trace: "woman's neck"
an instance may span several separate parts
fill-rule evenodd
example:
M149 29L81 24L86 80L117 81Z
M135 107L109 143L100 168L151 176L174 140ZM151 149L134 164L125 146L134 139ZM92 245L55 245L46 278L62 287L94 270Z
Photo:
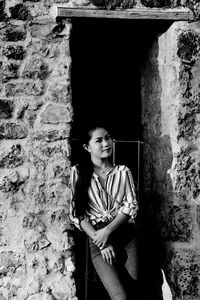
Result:
M104 170L112 166L108 160L106 159L104 160L92 160L94 168L94 169L103 170Z

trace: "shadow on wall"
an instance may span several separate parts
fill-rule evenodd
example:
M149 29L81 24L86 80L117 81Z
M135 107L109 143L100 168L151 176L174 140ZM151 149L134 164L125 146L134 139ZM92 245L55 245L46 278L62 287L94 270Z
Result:
M166 135L153 141L150 147L150 152L148 151L144 154L149 156L149 187L149 193L141 196L139 221L140 223L140 260L139 258L140 281L141 285L145 291L143 297L144 300L172 300L169 284L168 286L167 280L170 285L170 276L171 276L169 268L171 263L170 255L168 251L173 240L183 233L173 229L173 225L176 219L173 200L173 189L170 176L168 175L167 170L170 169L172 161L172 152L170 138ZM166 247L166 242L168 245L168 250ZM165 271L166 279L165 277L163 271ZM177 228L181 227L178 224Z

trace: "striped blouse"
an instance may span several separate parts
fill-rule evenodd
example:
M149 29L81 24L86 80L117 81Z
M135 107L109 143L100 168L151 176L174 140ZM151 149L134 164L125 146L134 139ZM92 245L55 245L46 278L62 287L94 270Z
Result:
M138 204L136 198L135 188L133 178L131 172L129 168L123 165L114 165L114 167L107 174L107 175L104 187L103 187L97 174L94 172L91 179L91 184L88 190L89 196L89 207L85 214L84 219L90 222L94 225L101 221L102 222L112 221L117 214L126 214L130 216L129 222L134 222L137 215L138 208ZM77 166L73 166L71 172L71 179L72 197L74 192L75 184L78 178L78 171L76 167ZM80 221L78 218L74 218L70 213L71 220L74 224L74 225L80 229ZM73 201L71 201L71 212L73 205Z

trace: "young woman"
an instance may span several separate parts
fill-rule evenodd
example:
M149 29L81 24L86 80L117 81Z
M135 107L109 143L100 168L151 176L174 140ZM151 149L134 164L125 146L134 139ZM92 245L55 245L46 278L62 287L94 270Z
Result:
M135 224L138 208L138 204L136 199L135 188L131 172L128 167L121 165L112 165L110 161L112 153L112 139L106 128L99 126L88 128L86 136L82 136L83 140L82 143L84 151L88 154L88 159L84 158L82 162L72 167L71 178L72 190L71 213L71 220L79 229L84 231L89 237L90 251L93 264L103 284L112 300L131 300L139 299L137 296L137 242Z

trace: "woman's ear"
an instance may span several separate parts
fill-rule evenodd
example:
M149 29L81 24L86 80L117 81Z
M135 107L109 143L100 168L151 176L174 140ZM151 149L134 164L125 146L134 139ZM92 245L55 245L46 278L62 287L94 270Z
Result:
M89 147L87 144L84 144L83 147L86 151L90 152Z

